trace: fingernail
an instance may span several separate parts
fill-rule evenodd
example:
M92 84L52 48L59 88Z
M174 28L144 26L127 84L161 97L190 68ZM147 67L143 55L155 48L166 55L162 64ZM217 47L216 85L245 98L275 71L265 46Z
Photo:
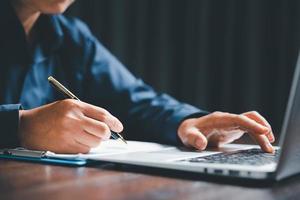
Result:
M266 134L270 132L272 130L268 129L270 128L264 127L264 132L266 132Z
M270 144L269 143L265 146L267 146L268 152L272 153L276 152L275 151L274 147Z
M196 142L196 147L200 150L204 150L206 146L205 142L203 140L199 139L197 139Z
M111 133L107 134L104 138L104 140L109 140L111 136Z
M271 143L275 142L275 137L272 135L270 135L270 141Z
M123 128L123 124L116 118L115 119L115 123L114 123L116 130L116 132L122 132L124 127Z
M122 124L120 124L119 127L119 132L118 130L119 133L123 131L124 128Z
M272 132L273 131L271 131L267 133L267 137L270 142L273 143L275 140L275 138Z

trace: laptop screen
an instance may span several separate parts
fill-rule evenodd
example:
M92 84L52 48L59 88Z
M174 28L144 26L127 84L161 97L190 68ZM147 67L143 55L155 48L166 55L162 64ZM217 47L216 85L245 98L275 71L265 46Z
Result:
M276 179L280 180L281 179L286 177L300 172L300 85L299 81L300 75L300 53L298 59L295 70L292 84L283 124L280 141L281 152L280 156L276 175Z

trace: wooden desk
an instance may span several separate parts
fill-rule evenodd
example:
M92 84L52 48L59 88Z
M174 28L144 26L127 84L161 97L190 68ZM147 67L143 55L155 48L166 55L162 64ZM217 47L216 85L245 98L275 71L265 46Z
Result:
M83 167L77 168L36 164L31 163L0 160L0 200L11 199L22 199L26 200L43 199L121 199L173 199L171 200L180 199L242 199L257 200L261 199L265 200L272 199L300 199L300 177L293 178L275 185L263 187L254 187L234 185L226 183L207 181L202 179L194 180L189 180L161 175L145 174L134 172L123 172L119 170L105 169L105 167Z

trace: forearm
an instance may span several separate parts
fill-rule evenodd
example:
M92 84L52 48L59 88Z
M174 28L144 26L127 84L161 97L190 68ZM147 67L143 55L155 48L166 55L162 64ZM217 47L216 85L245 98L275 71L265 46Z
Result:
M18 104L7 104L5 105L0 105L0 127L1 131L0 136L0 148L13 147L21 146L20 145L18 136L19 122L19 111L22 105Z

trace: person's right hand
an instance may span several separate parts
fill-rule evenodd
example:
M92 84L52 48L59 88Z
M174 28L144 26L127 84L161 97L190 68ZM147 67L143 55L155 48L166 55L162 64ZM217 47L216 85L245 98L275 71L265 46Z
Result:
M19 137L22 146L29 149L38 150L46 150L58 153L88 153L91 148L99 145L101 141L106 140L110 137L111 133L110 130L120 133L123 129L123 126L121 122L107 111L105 109L79 101L68 99L66 100L58 101L44 106L29 110L20 110L19 114L20 118L19 129Z

